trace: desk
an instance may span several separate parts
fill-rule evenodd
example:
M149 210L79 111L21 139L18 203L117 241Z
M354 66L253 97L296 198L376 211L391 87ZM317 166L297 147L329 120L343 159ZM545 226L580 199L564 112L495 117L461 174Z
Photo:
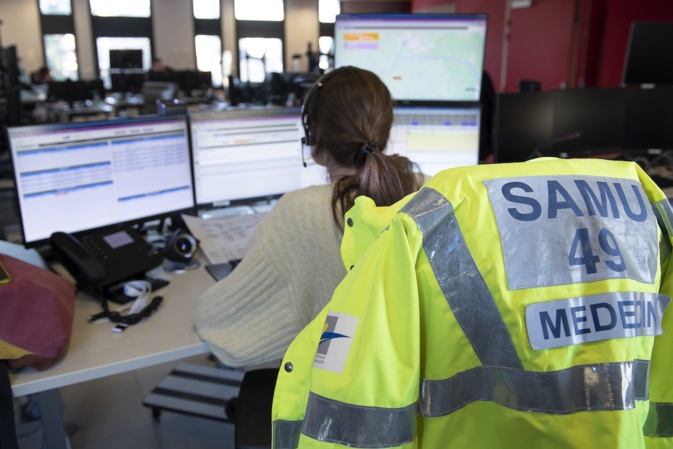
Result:
M196 301L202 292L215 282L202 265L198 268L178 274L165 272L161 267L152 271L149 275L169 280L170 284L155 293L165 298L158 310L149 318L119 334L112 332L113 325L105 320L88 324L87 318L101 310L99 303L88 295L79 293L76 301L72 335L70 345L64 358L52 367L42 372L30 371L10 375L14 396L20 396L37 393L44 411L43 421L47 448L68 447L60 410L60 402L57 389L61 387L211 352L206 342L201 341L192 328Z

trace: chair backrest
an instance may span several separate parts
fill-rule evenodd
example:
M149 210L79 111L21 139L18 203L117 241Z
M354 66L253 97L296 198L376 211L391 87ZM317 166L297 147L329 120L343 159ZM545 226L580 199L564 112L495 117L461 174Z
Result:
M234 420L235 426L235 449L259 449L271 447L271 419L273 396L279 368L263 368L246 372L242 382L236 403Z

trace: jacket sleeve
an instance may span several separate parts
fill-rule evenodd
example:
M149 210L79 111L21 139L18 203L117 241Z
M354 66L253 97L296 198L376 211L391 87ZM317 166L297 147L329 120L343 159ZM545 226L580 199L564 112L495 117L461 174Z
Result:
M662 321L663 334L656 337L653 349L650 372L650 408L644 430L646 445L648 449L654 449L673 448L673 356L673 305L669 303ZM673 297L673 260L671 260L671 250L673 242L673 210L668 200L652 180L641 174L641 182L651 198L658 220L661 233L660 248L661 270L661 282L660 293Z
M332 299L318 319L323 319L321 338L313 343L317 350L304 356L313 357L305 401L306 407L298 442L299 447L341 447L348 446L367 447L375 444L379 447L412 447L416 433L416 403L419 392L420 329L419 302L415 265L421 243L418 236L408 238L416 224L404 214L398 214L389 227L370 248L338 287ZM276 400L284 395L286 377L293 376L302 379L302 372L281 373L276 393ZM274 408L281 410L280 401L275 401ZM284 363L293 362L286 356ZM321 324L311 323L314 329Z

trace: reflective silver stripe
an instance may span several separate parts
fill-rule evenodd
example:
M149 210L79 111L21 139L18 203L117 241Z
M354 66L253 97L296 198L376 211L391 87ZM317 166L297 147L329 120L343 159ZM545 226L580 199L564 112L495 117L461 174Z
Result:
M673 235L673 209L668 199L653 203L653 207L657 221L664 235L660 243L660 260L662 264L667 261L671 254L671 243L670 239Z
M490 401L512 409L521 411L554 414L568 414L583 411L601 411L633 409L637 400L647 400L649 395L649 361L637 360L633 362L612 363L576 366L561 371L547 372L536 372L496 367L480 367L460 373L446 380L421 380L421 396L419 400L419 414L425 417L434 417L447 415L475 401Z
M486 366L497 366L521 369L522 365L508 331L494 300L470 253L455 216L452 204L438 192L429 188L423 188L402 210L415 220L423 235L424 248L436 278L451 308L463 331L471 343L482 364Z
M302 421L275 420L272 425L273 433L273 449L293 449L297 448L302 425Z
M358 406L336 401L315 394L310 392L307 406L307 410L302 429L302 433L316 440L334 443L352 447L374 448L399 446L413 441L416 435L416 403L402 408L387 408Z
M659 223L662 228L669 236L673 236L673 208L670 203L668 199L653 203L655 214Z

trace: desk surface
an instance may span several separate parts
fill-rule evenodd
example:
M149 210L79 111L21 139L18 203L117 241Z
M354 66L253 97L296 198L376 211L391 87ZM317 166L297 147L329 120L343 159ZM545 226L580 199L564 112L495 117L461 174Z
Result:
M80 293L76 301L72 336L66 355L56 364L43 372L27 371L10 375L14 396L21 396L39 392L172 361L210 352L208 345L199 339L193 329L193 318L197 299L214 281L202 264L199 268L181 273L166 273L161 266L148 274L169 280L170 284L157 291L155 295L161 295L164 299L158 310L150 317L120 333L113 333L113 324L106 320L88 323L86 318L101 311L99 303L90 296Z

